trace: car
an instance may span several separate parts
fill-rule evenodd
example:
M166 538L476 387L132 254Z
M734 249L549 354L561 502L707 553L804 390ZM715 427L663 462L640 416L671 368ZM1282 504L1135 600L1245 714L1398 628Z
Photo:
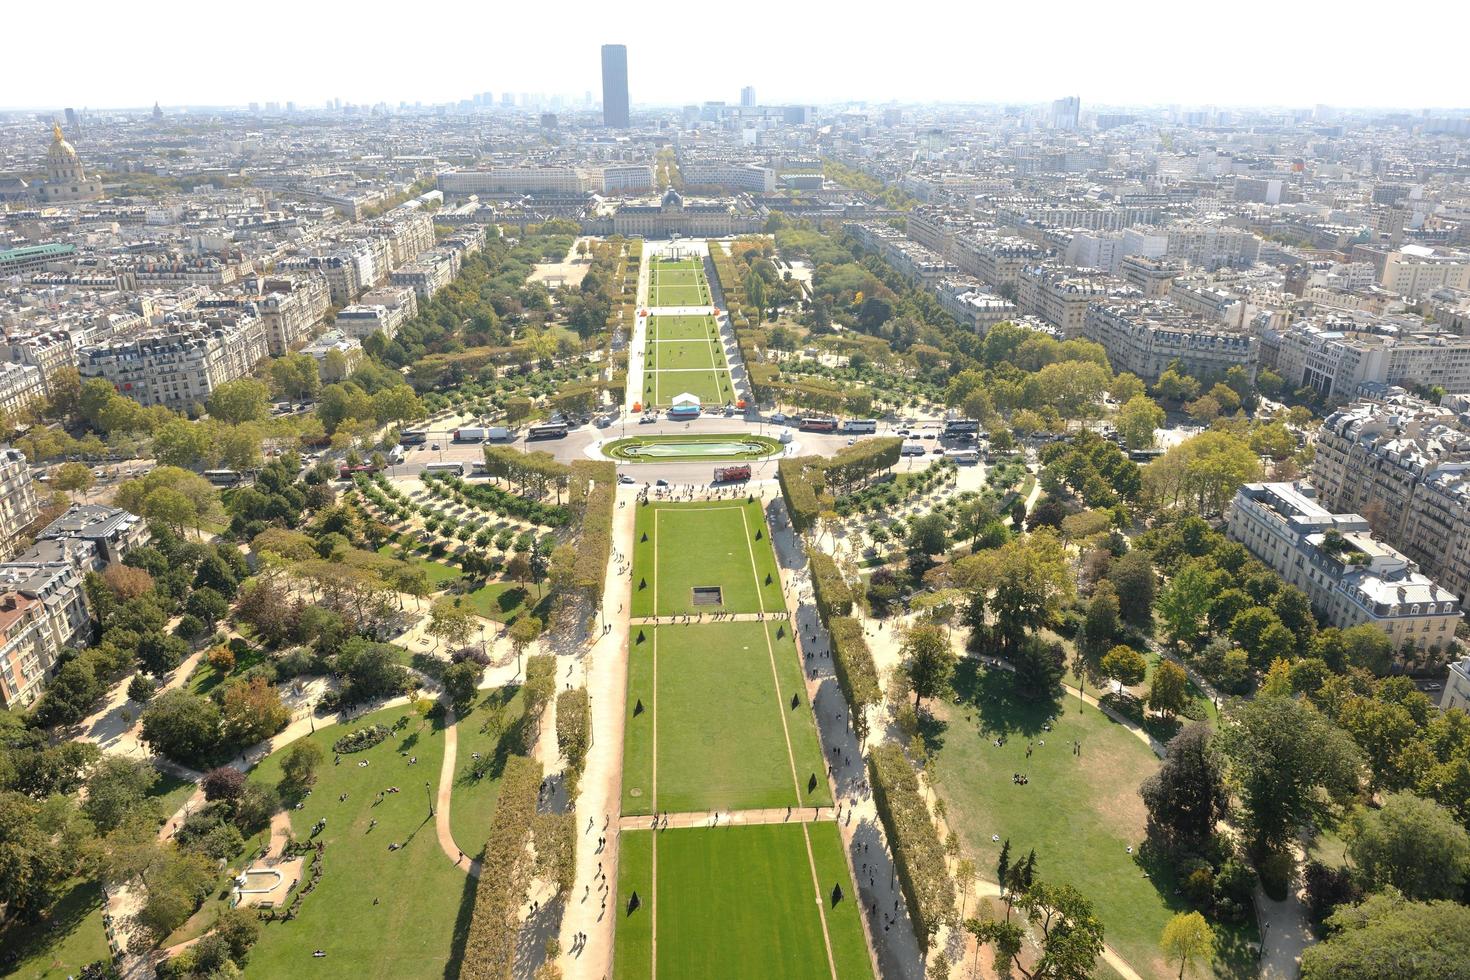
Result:
M850 446L855 445L856 439L852 437L847 439L846 445Z
M931 450L931 454L943 454L945 451L942 446L936 446Z
M896 430L895 434L902 437L906 437L910 435L910 430L906 428Z
M927 439L932 440L937 438L937 434L933 432L924 432L921 436L922 439Z
M768 416L768 421L775 424L783 424L787 422L787 416L782 413L778 412Z
M629 474L620 474L618 478L618 483L621 485L632 485L635 481Z
M655 481L655 485L659 487L668 487L669 485L668 480L660 478Z
M601 428L607 428L611 426L613 420L608 417L599 417L596 421L596 427Z
M653 415L644 415L639 419L639 424L655 424L658 420L657 416Z
M442 448L439 443L434 443L430 447L431 451L438 451Z
M1442 689L1442 684L1435 682L1430 682L1432 683L1425 684L1423 690L1428 691L1438 691Z

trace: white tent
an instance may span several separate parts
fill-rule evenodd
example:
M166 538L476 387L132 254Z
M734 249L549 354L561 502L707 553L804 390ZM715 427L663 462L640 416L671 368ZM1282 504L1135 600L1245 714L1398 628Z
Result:
M692 393L685 392L673 397L671 404L674 408L685 407L699 408L701 405L701 399Z

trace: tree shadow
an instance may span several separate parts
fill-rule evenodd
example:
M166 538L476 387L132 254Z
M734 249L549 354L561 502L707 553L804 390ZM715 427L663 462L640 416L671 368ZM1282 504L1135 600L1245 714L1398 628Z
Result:
M1005 736L1015 733L1029 739L1042 735L1061 712L1058 699L1029 700L1020 694L1013 671L987 668L980 660L965 657L958 666L952 679L956 702L969 718L970 709L977 715L980 734L988 736Z
M443 980L459 980L463 965L464 955L477 893L478 878L472 875L465 875L466 880L457 911L451 941L450 954L443 971Z
M43 912L34 920L27 922L17 917L0 929L0 969L8 974L10 967L24 959L60 945L101 903L100 889L96 881L78 881L63 893ZM79 969L83 964L73 964Z

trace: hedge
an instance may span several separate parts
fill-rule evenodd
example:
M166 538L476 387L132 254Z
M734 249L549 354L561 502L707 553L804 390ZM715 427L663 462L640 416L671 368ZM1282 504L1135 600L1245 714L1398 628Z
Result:
M525 700L525 716L538 724L545 709L555 696L556 682L556 657L551 654L535 654L526 658L525 665L526 678L524 686Z
M808 559L817 609L824 626L834 617L845 616L851 613L853 606L853 594L843 578L834 559L829 555L815 548L808 548Z
M616 464L611 461L578 460L571 464L570 504L579 520L576 544L577 586L589 592L594 608L602 599L606 568L611 553L616 491Z
M822 468L828 484L835 493L845 493L879 473L889 470L899 462L902 442L899 437L880 437L860 440L851 445L844 447L823 463Z
M504 768L489 835L480 856L481 868L459 974L462 980L506 980L514 975L520 913L532 875L534 859L530 846L543 775L541 763L523 756L510 756Z
M777 467L778 481L794 531L804 533L816 524L820 511L820 507L816 489L810 481L807 471L811 461L811 457L780 458Z
M568 768L577 772L581 771L590 742L591 717L588 693L584 686L560 692L557 696L556 730L558 749L567 760Z
M916 929L916 937L925 951L941 926L951 920L955 910L955 888L947 868L944 849L920 791L917 775L900 747L885 741L870 751L868 761L875 803L893 853L898 879Z
M863 634L862 626L857 620L846 616L834 616L825 623L831 639L832 657L840 689L850 705L852 716L860 738L866 738L866 724L865 709L882 701L882 691L876 666Z

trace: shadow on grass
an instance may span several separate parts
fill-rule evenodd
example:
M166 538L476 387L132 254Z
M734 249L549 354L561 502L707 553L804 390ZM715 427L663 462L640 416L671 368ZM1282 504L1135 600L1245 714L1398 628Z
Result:
M1229 922L1218 919L1207 909L1199 908L1185 897L1173 862L1166 851L1151 839L1145 839L1132 858L1133 864L1148 878L1171 913L1203 911L1215 935L1215 951L1214 974L1217 980L1248 980L1257 976L1258 958L1251 944L1256 943L1258 935L1252 922Z
M1012 672L1000 669L986 669L980 661L966 657L957 667L953 680L956 701L967 714L973 709L977 714L981 734L994 737L1018 734L1029 739L1042 735L1061 710L1057 698L1030 700L1020 694Z
M9 973L10 968L27 958L38 955L44 950L58 946L97 908L101 901L100 889L96 881L77 881L34 921L27 922L17 918L7 923L0 931L0 972Z
M464 956L477 890L478 878L466 874L464 887L457 911L451 941L450 955L445 965L443 974L444 980L460 980Z

